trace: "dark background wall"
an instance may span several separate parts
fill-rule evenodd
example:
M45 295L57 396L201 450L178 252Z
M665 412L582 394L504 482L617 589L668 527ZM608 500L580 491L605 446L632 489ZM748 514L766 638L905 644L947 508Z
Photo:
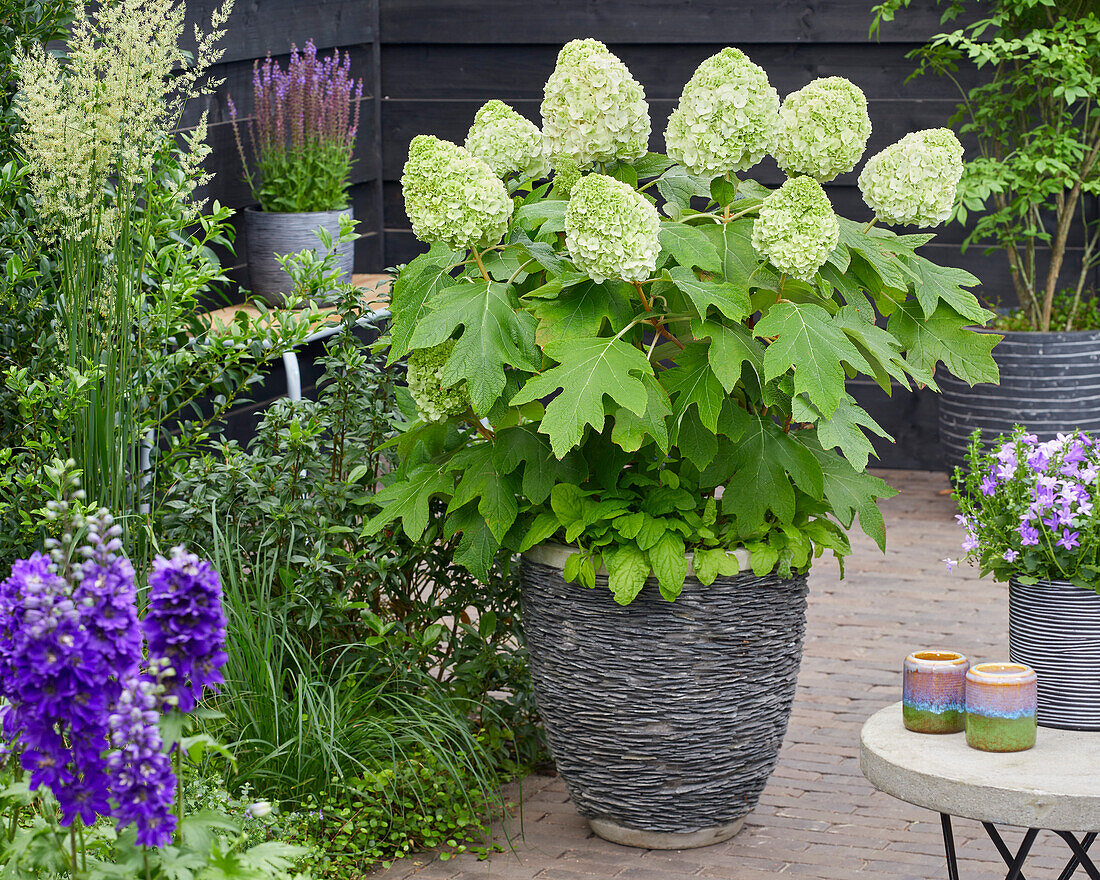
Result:
M700 62L728 45L738 46L766 70L781 97L819 76L844 75L862 88L868 97L873 129L867 156L914 130L947 125L959 97L953 83L933 76L906 82L914 64L904 56L941 28L935 0L913 0L912 9L884 27L877 42L868 39L872 0L546 0L538 4L512 0L239 0L229 22L228 51L217 73L227 81L217 94L189 111L189 124L205 108L211 123L211 195L236 208L252 203L243 179L224 98L231 93L243 113L250 113L252 61L269 53L284 63L293 42L301 45L312 37L322 51L339 47L351 53L354 73L365 85L351 200L365 236L356 251L356 271L376 272L411 259L423 248L410 232L398 183L411 137L426 132L461 143L476 110L487 100L498 97L538 123L543 84L551 72L560 46L571 38L594 37L607 43L645 87L653 123L652 149L662 150L665 122L687 80ZM899 392L889 399L874 385L856 383L852 390L898 440L897 445L880 444L882 463L894 466L939 466L934 396ZM982 281L981 295L990 304L1014 302L1004 255L959 249L966 230L948 224L924 250L935 261L966 268ZM827 186L837 212L855 218L870 217L856 186L857 173L849 173ZM784 178L769 158L750 174L776 185ZM208 20L213 0L192 0L189 18ZM247 286L247 266L235 260L235 276Z

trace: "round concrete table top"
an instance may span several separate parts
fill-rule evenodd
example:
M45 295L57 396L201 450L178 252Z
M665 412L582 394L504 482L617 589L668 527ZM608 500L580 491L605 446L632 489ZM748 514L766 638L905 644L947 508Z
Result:
M876 788L902 800L942 813L998 824L1077 832L1100 831L1100 733L1074 732L1039 727L1036 747L1016 753L990 753L968 748L964 733L945 735L916 734L904 728L900 702L879 711L864 724L861 734L861 771Z

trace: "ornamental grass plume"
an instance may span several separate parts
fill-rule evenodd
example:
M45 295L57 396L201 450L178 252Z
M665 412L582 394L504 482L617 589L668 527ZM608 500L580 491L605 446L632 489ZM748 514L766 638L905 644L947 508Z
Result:
M875 213L877 220L896 225L938 226L950 217L954 206L957 187L963 171L963 149L954 133L947 129L942 128L912 132L869 159L859 177L859 185L866 203Z
M728 47L701 63L684 88L677 106L670 115L665 134L667 154L696 174L714 176L746 170L759 162L773 147L778 127L779 96L770 84L764 70L755 64L740 50Z
M15 106L22 122L15 139L28 161L31 196L41 217L58 236L79 241L92 238L102 247L110 246L117 221L107 181L135 187L149 174L159 144L175 130L187 98L209 92L217 84L206 79L207 70L222 56L216 45L223 35L231 1L214 12L209 34L198 34L195 53L185 52L178 44L183 31L184 7L169 0L120 0L97 5L95 17L88 15L83 4L76 7L64 65L40 46L15 58L21 92Z
M809 176L792 177L764 200L752 230L752 246L760 254L770 260L777 269L797 279L809 282L831 254L839 239L839 222L826 194L818 182Z
M610 278L639 283L649 278L655 270L660 247L658 236L660 221L655 206L627 184L602 174L590 174L582 177L573 187L565 216L566 246L575 264L599 284Z
M445 421L449 416L463 414L472 406L465 380L449 386L443 384L444 368L454 348L455 340L446 340L438 345L410 352L407 361L407 383L409 391L417 405L423 420L431 422Z
M294 44L286 71L268 55L264 63L253 62L253 115L247 123L255 175L250 170L240 130L237 107L230 96L228 106L247 181L262 210L270 212L303 212L337 210L347 207L347 193L359 120L363 83L351 77L351 55L337 52L326 58L318 58L316 45L310 39L301 52Z
M774 154L779 165L789 176L807 175L823 183L853 169L863 155L871 130L866 98L858 87L843 77L828 77L814 80L801 89L788 95L779 111L779 128Z
M412 140L401 180L406 210L415 235L425 242L443 242L455 248L496 246L505 232L512 213L513 203L503 183L486 163L459 146L429 135L419 135Z
M522 181L542 179L549 174L550 164L544 138L540 129L508 105L498 100L490 100L478 110L465 140L465 149L487 163L499 178L514 174Z
M570 41L560 50L555 68L545 85L542 106L543 130L550 154L572 156L582 168L597 163L611 163L617 160L632 161L646 155L651 127L648 107L643 89L620 59L610 52L602 42L592 39Z

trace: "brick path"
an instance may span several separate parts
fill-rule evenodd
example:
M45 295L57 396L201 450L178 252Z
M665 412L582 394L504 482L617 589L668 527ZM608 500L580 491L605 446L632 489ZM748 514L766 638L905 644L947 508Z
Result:
M920 646L957 647L974 660L1007 657L1007 595L1004 586L979 578L964 564L948 575L940 558L961 555L952 501L938 492L948 486L943 474L891 470L881 474L902 493L884 504L889 544L885 558L863 534L853 534L854 551L842 582L833 563L818 564L812 571L807 641L792 718L777 770L742 832L730 842L695 850L664 852L621 847L596 838L575 812L559 779L536 777L524 782L522 833L517 820L510 828L513 849L482 862L469 855L443 862L426 855L401 863L381 876L386 880L596 880L676 880L688 877L757 880L776 876L841 880L856 875L892 880L932 880L945 877L938 816L873 790L858 770L858 736L861 723L877 709L900 699L900 664L907 651ZM1005 868L977 822L956 820L962 880L1004 878ZM1029 878L1056 877L1069 857L1063 843L1043 833L1028 864ZM1008 830L1009 845L1014 848L1019 833Z

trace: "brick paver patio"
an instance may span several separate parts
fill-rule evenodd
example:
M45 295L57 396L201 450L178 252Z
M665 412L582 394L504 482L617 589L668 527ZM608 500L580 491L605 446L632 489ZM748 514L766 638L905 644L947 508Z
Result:
M596 878L667 880L690 877L756 880L777 876L839 880L855 875L895 880L946 878L938 816L874 791L858 770L858 736L861 723L877 709L900 699L900 664L907 651L922 646L956 647L974 660L1007 657L1007 593L1003 585L979 578L965 563L948 575L942 557L958 558L960 536L951 499L938 493L948 486L943 474L908 471L881 472L902 493L884 504L889 544L885 558L863 534L852 534L855 549L842 582L832 562L819 563L812 571L807 641L791 723L776 771L744 830L730 842L696 850L669 852L628 849L597 839L575 812L559 778L529 778L524 785L522 833L516 820L509 826L513 849L481 862L469 855L442 862L427 855L401 863L382 875L387 880L535 880L592 880ZM1005 868L977 822L956 821L962 880L1004 878ZM1068 858L1061 842L1044 832L1028 865L1028 877L1056 877ZM1008 830L1009 845L1013 847L1020 834Z

